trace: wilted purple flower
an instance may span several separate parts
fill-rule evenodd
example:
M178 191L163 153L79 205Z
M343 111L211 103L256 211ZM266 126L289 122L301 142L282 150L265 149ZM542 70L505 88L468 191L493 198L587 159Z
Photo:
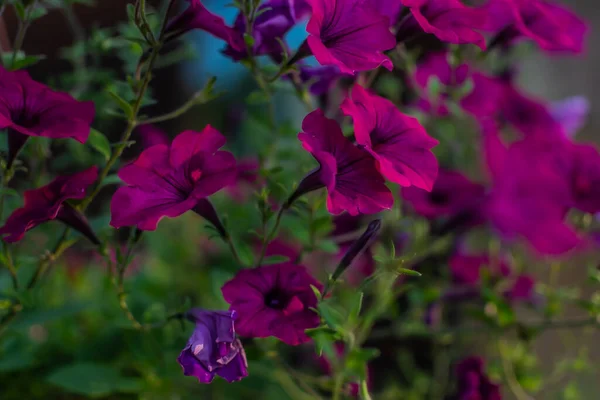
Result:
M230 305L230 309L236 311L238 317L235 324L236 330L241 336L254 337L264 337L273 336L278 338L289 345L297 345L311 340L303 331L319 326L320 318L313 309L317 307L318 300L311 285L322 291L322 285L312 277L304 266L287 263L282 263L251 269L240 270L236 276L222 287L222 292L225 299Z
M202 132L186 131L178 135L170 145L157 145L145 150L135 162L126 166L119 171L119 176L128 186L119 188L112 198L111 205L111 225L117 228L125 226L136 226L142 230L155 230L161 217L176 217L190 210L194 210L218 227L220 223L215 218L214 210L206 198L235 181L237 173L234 157L231 153L219 150L225 143L225 138L215 129L208 125Z
M430 192L414 187L402 188L402 196L413 208L419 214L429 219L451 216L470 208L477 206L484 196L484 189L483 185L475 183L470 180L459 172L441 169L433 187Z
M389 28L390 20L378 12L369 1L325 0L306 0L312 6L312 16L307 25L308 38L307 43L318 62L323 65L336 65L342 73L354 74L359 71L374 69L382 65L392 71L393 65L390 59L381 52L393 48L397 43Z
M196 377L200 383L209 383L218 375L231 383L242 379L248 375L248 366L245 353L241 343L235 336L234 323L237 314L233 311L210 311L199 309L192 309L186 313L187 318L194 322L196 326L186 346L177 359L184 371L184 375Z
M0 230L0 236L3 236L3 240L10 243L21 240L26 232L45 222L56 219L79 231L97 245L99 242L84 216L65 201L72 199L79 200L85 198L87 188L96 180L98 173L97 167L94 166L86 170L70 176L60 176L47 185L37 189L26 191L24 195L24 206L16 210L10 215L5 224Z
M304 120L302 126L303 132L297 135L304 147L320 163L320 168L306 177L300 185L295 196L319 188L326 187L328 191L327 208L333 215L346 211L353 215L361 214L373 214L389 208L393 205L393 197L377 169L374 158L366 151L355 146L344 136L339 125L333 120L326 118L322 111L318 109L307 115Z
M487 14L484 10L465 6L460 0L401 0L402 4L410 9L413 18L403 22L397 35L400 40L412 37L418 25L424 32L432 34L442 41L457 44L474 43L484 51L486 47L484 36L476 30L484 28Z
M460 362L456 367L457 384L458 388L457 400L501 400L501 394L499 385L493 383L485 373L485 364L482 358L476 357L468 357Z
M544 50L552 52L562 52L581 53L584 49L585 37L588 31L588 27L584 21L565 7L546 0L490 0L484 7L489 17L487 21L487 29L497 33L493 43L507 46L520 39L524 38L533 40Z
M431 149L436 146L439 142L429 136L417 119L404 114L390 101L369 92L359 85L353 85L352 96L347 98L341 105L342 111L353 118L355 136L357 143L365 148L377 161L377 165L379 170L385 178L402 186L413 186L430 191L438 174L438 163Z
M79 102L68 94L51 90L50 88L31 79L28 73L24 71L8 71L0 66L0 129L8 128L9 158L9 165L13 161L19 151L25 143L29 136L42 136L56 139L63 138L72 138L82 143L87 140L90 130L90 126L94 118L95 110L93 102Z
M550 106L550 113L558 123L562 126L565 133L569 138L573 138L578 131L585 125L590 109L590 105L588 99L583 96L575 96L559 101L553 102Z
M231 27L226 25L223 19L207 10L200 0L187 0L189 4L188 8L180 14L170 20L166 27L165 34L167 38L172 39L176 38L194 29L199 29L207 32L224 41L235 50L239 51L244 50L245 44L242 33Z
M268 0L258 7L256 20L254 21L252 34L254 41L253 49L254 55L268 55L274 58L278 62L282 62L282 53L287 52L287 48L282 47L282 41L285 35L300 21L308 16L310 12L310 7L305 0ZM246 48L238 49L228 46L224 53L236 60L240 60L247 57L247 53ZM234 24L234 29L242 36L246 31L246 18L241 12L237 17Z

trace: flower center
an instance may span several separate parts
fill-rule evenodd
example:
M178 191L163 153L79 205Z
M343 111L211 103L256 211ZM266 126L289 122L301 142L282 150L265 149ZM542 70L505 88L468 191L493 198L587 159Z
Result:
M448 196L446 193L436 192L431 192L429 197L431 202L432 203L436 205L442 205L447 203L449 199L448 200Z
M275 288L266 294L264 301L266 306L270 308L278 310L282 310L286 308L289 302L289 298L284 292L277 288Z

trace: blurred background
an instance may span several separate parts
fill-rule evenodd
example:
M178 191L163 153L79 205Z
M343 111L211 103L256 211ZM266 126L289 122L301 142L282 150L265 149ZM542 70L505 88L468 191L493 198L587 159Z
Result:
M237 125L246 119L244 97L254 89L254 83L243 67L235 64L220 54L223 42L201 32L192 32L186 41L191 44L187 60L177 66L165 68L157 72L153 87L157 103L149 109L149 113L157 115L170 111L177 105L183 103L212 76L218 76L217 90L227 91L224 96L206 106L197 107L180 118L159 126L171 135L190 128L199 129L209 122L228 136L234 135ZM591 104L591 111L586 125L576 139L600 143L600 80L600 8L597 0L571 0L565 3L589 22L590 30L586 54L580 57L556 56L530 51L521 56L519 82L526 91L549 101L554 101L577 95L585 96ZM51 12L31 27L25 39L24 48L27 54L46 54L47 59L31 68L33 77L45 81L70 67L60 56L60 49L70 45L73 34L61 12ZM573 356L572 349L578 349L582 340L588 341L589 358L600 364L600 334L582 336L578 330L545 332L536 343L539 367L549 373L565 354ZM126 20L125 4L124 0L101 0L93 8L76 4L75 11L84 31L75 34L89 34L93 27L113 26L116 20ZM569 373L556 378L565 381L571 378L584 380L589 392L583 394L581 399L592 400L600 397L600 384L597 377ZM586 270L573 264L569 270L562 270L558 279L562 286L577 286L586 279ZM277 109L279 114L297 120L296 130L306 110L295 102L286 103L282 98ZM231 23L237 10L226 6L228 0L203 0L207 7ZM4 16L8 37L13 38L16 30L15 16L8 10ZM532 272L542 283L549 276L547 263L539 263ZM292 49L304 38L304 29L302 25L289 36ZM120 126L113 126L114 131L105 132L113 141L121 131ZM236 142L237 154L245 154L244 142L242 138ZM180 278L169 277L169 281L183 283ZM5 49L8 42L3 34L2 43ZM184 253L177 260L185 260ZM148 1L158 6L159 1ZM115 69L119 63L114 57ZM209 291L211 285L203 285ZM513 396L507 391L507 399ZM159 242L153 244L160 248Z

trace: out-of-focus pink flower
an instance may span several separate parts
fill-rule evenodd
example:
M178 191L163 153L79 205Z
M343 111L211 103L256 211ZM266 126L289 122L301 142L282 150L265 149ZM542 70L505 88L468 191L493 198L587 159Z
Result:
M426 191L418 188L412 187L402 189L402 198L419 214L430 219L453 216L467 209L475 207L481 202L485 191L484 186L473 182L459 172L441 169L431 192Z
M332 366L332 361L328 359L325 355L316 358L317 363L320 368L324 374L331 375L334 373ZM355 382L350 382L345 386L345 391L348 396L354 397L358 397L360 392L360 388L359 383ZM342 358L346 356L345 344L338 342L334 343L334 344L334 349L336 354L338 358ZM374 371L367 364L367 385L370 389L372 387L374 379L373 375Z
M351 116L354 122L354 131L357 142L376 158L379 171L389 180L404 186L413 186L430 191L438 174L438 163L431 149L436 146L439 142L429 136L417 119L404 114L390 101L369 92L359 85L354 85L351 96L342 103L341 108L345 114Z
M170 140L167 134L162 130L153 125L144 124L137 127L135 131L135 135L140 138L143 148L146 149L151 147L155 145L169 145Z
M260 185L262 180L259 173L260 166L258 161L253 158L246 158L244 159L240 159L237 164L237 174L235 183L225 188L228 194L235 200L239 202L245 202L253 189Z
M541 0L491 0L483 7L489 16L487 23L487 29L496 33L495 44L507 46L518 40L529 39L535 41L543 50L551 52L558 52L581 53L584 49L586 36L588 28L585 22L575 14L566 8L551 1Z
M589 114L590 106L588 99L583 96L575 96L559 101L553 102L550 106L550 111L555 120L562 126L565 133L569 138L573 138L576 134L585 124Z
M496 260L492 259L486 254L471 255L471 254L458 253L453 256L449 262L450 269L454 282L461 285L478 286L481 282L481 272L483 268L487 268L491 277L496 278L507 277L510 273L510 266L502 259Z
M320 163L320 168L305 178L299 186L299 191L305 191L305 186L313 190L320 187L326 187L328 191L327 208L333 214L339 214L346 211L353 215L361 214L373 214L389 208L393 205L393 195L386 186L383 178L377 169L374 158L365 150L354 146L343 134L339 125L333 120L326 118L319 108L305 117L302 125L303 131L298 136L304 147Z
M456 367L457 387L458 387L457 400L500 400L502 398L499 385L493 383L485 373L485 364L483 359L479 357L468 357L460 362Z
M410 9L413 18L403 22L397 35L400 40L404 37L409 38L413 36L417 24L425 32L434 35L443 42L462 44L473 43L485 51L486 45L484 37L478 31L486 26L487 13L481 9L466 6L459 0L401 0L402 4Z
M600 212L600 153L594 145L574 144L571 146L566 146L565 151L571 151L573 166L570 177L571 189L573 197L573 207L588 213L594 214Z
M382 53L396 46L396 40L389 28L389 19L378 12L369 1L325 0L306 0L312 6L312 16L308 23L307 28L308 33L307 44L319 63L323 65L336 65L342 73L353 74L357 72L376 68L382 65L391 71L393 67L391 60Z

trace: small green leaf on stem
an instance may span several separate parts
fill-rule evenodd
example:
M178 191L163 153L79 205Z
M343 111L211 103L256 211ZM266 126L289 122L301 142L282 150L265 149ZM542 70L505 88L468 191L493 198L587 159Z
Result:
M129 119L133 119L134 113L132 105L113 91L111 90L107 90L107 92L110 96L124 113Z
M107 161L111 156L112 151L111 150L111 146L109 141L104 134L92 128L91 128L89 137L87 142L93 149L97 151L104 156Z

